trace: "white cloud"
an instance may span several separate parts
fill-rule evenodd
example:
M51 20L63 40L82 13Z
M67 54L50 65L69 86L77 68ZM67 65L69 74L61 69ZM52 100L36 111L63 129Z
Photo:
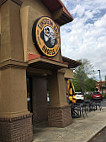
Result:
M102 80L104 80L104 76L106 75L106 13L105 15L106 12L104 8L106 8L106 0L83 0L69 1L71 0L62 0L65 5L68 9L74 18L74 21L61 27L62 48L62 54L76 60L78 59L85 58L89 60L94 66L96 70L99 69L101 70L102 78L103 76Z
M77 17L82 17L83 16L85 12L85 8L83 7L79 4L75 7L76 8L72 10L71 13L73 14L77 14L79 16Z
M106 28L106 13L104 16L95 22L95 26L99 28L100 27L101 28L102 27Z

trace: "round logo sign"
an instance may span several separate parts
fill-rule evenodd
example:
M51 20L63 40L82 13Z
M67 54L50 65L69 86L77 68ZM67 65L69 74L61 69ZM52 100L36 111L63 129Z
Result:
M51 57L55 56L58 52L60 48L60 34L58 26L57 26L53 20L48 17L42 17L40 18L36 21L35 22L33 26L32 33L33 39L33 43L34 41L35 46L40 53L49 57Z

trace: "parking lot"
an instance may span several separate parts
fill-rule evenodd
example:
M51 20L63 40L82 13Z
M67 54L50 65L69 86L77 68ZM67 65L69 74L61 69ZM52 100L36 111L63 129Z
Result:
M102 106L105 107L106 107L106 100L105 98L102 102Z

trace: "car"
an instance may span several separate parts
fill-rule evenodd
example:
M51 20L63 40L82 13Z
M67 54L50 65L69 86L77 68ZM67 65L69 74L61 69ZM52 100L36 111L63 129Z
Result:
M102 94L100 92L96 91L97 92L93 92L91 95L91 100L102 100L103 98Z
M77 102L80 101L82 101L83 103L84 99L84 94L83 96L82 92L75 92L75 97L76 95Z

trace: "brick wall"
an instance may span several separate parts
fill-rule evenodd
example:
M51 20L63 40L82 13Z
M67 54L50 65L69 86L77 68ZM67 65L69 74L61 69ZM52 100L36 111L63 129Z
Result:
M30 114L31 115L26 115L18 117L12 118L0 118L0 142L31 142L33 139L32 123L32 115Z
M42 77L35 77L34 79L33 77L32 85L33 83L32 88L32 101L33 105L32 103L33 107L33 123L39 123L37 122L47 121L48 117L48 112L47 107L48 109L47 102L47 85L46 78Z
M65 106L63 107L49 107L48 112L48 122L49 126L58 127L65 127L72 123L71 113L71 109L70 106Z

